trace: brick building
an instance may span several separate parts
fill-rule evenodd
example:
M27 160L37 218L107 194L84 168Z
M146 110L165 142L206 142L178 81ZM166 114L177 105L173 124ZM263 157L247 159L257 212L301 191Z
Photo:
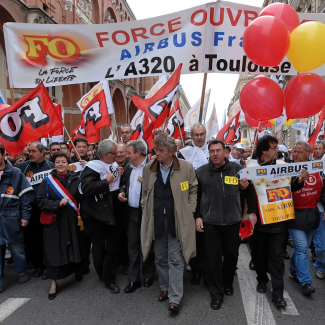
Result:
M9 105L11 103L11 99L6 61L4 37L3 30L3 24L7 22L11 22L45 24L101 24L123 22L136 20L134 15L126 0L0 0L0 88ZM136 95L144 97L159 77L144 77L109 81L110 88L114 106L117 126L130 122L137 110L129 97ZM79 123L80 119L80 111L76 104L83 94L87 93L96 83L86 83L62 86L49 87L48 90L54 101L61 104L65 113L65 125L70 133ZM190 106L185 94L180 86L177 98L179 96L185 115ZM15 89L14 95L16 101L30 91L30 89ZM110 132L108 127L101 129L101 139L109 137Z

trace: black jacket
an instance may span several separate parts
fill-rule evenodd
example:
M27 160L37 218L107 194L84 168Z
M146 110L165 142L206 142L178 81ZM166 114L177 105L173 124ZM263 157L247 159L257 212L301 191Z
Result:
M242 191L240 189L238 173L242 168L240 165L229 161L226 157L226 164L220 168L215 168L209 159L209 163L202 166L195 171L198 179L198 201L195 216L195 218L202 218L204 223L216 225L230 225L241 222L242 218L242 212L240 195ZM236 185L225 184L225 176L236 177L238 180L238 184Z
M22 171L25 176L30 172L34 174L45 171L54 169L54 165L51 161L44 159L42 162L38 163L27 160L21 163L16 166L18 168ZM36 194L37 194L41 182L32 186ZM37 205L36 200L36 196L34 204Z
M81 233L78 225L78 219L77 212L67 206L59 207L59 204L61 200L47 184L48 183L44 179L40 185L37 197L38 206L41 210L51 212L57 215L57 221L52 225L43 225L43 232L44 254L44 264L51 266L60 266L65 265L71 262L77 263L81 262L80 244L81 240ZM59 180L77 202L79 204L79 193L78 186L80 182L79 176L73 172L69 172L64 179L58 177ZM50 173L56 177L57 177L55 169Z
M279 233L286 232L288 228L288 221L284 221L276 223L263 225L261 222L258 205L256 193L253 185L251 183L246 190L246 200L248 209L247 214L255 213L257 217L257 222L255 226L255 230L257 231L269 233ZM293 177L291 183L291 190L292 192L296 191L300 189L304 186L304 183L298 184L298 178ZM260 165L263 163L263 165L276 165L276 159L266 163L261 160L257 160Z
M81 213L83 218L91 217L96 219L101 222L108 225L115 225L115 218L114 214L113 205L112 194L110 193L109 184L106 179L102 180L100 178L100 174L90 168L86 166L81 175L81 188L84 196L83 201L81 207Z

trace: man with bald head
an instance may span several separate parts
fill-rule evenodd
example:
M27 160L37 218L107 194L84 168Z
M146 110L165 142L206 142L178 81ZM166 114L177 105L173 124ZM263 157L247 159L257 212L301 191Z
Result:
M121 127L121 132L122 140L125 145L128 143L130 138L132 134L132 129L131 125L127 124L126 124Z

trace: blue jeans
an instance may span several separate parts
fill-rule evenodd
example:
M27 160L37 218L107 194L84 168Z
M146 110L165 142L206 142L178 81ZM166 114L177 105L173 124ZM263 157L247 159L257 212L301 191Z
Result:
M323 213L321 213L320 216L320 222L319 227L315 230L314 235L314 242L316 257L316 262L314 263L314 267L319 271L325 271L325 222L323 219Z
M294 242L294 251L291 257L290 262L290 273L296 274L299 281L302 286L306 284L312 284L312 281L309 268L308 253L308 249L310 245L313 236L314 230L305 230L289 229L289 232Z
M23 275L27 273L26 263L25 248L23 243L19 243L15 244L9 244L8 246L11 252L15 269L18 274L19 275ZM0 289L2 286L2 265L3 261L1 257L0 259Z

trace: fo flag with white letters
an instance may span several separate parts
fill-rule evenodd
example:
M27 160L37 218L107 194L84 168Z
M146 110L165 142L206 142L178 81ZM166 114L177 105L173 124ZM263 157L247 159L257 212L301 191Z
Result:
M180 64L169 80L162 86L156 94L151 97L147 99L143 99L132 95L131 99L137 108L146 114L146 115L151 121L150 126L144 130L143 138L146 139L151 135L153 129L158 128L163 124L169 113L170 108L175 94L178 88L182 65Z
M308 142L313 148L314 143L317 141L322 141L324 140L325 132L324 133L325 125L325 108L322 109L324 110L322 110L315 128L314 129L309 139L308 138Z
M80 125L78 125L72 132L71 136L72 140L77 139L75 138L81 137L86 138L86 132L84 128Z
M234 145L235 144L241 140L241 132L239 119L240 115L239 111L218 133L216 138L223 141L226 144Z
M42 137L46 137L52 132L63 127L62 117L58 113L43 83L42 83L11 106L0 110L0 142L10 155L15 156L22 151L27 144Z
M186 133L184 129L184 121L180 107L178 99L175 102L175 103L168 116L166 132L172 137L176 139L180 137L184 139L186 138Z
M103 127L112 125L111 124L107 108L105 94L103 90L95 96L85 108L82 113L81 122L80 120L80 125L85 129L87 137L97 134L98 130Z

